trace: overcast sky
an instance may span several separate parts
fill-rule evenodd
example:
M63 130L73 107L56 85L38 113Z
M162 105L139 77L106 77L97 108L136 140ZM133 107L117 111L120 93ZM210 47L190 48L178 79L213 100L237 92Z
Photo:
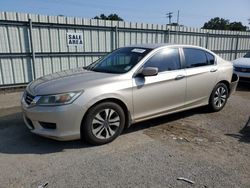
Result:
M0 11L16 12L33 13L51 15L60 15L82 17L87 18L91 18L102 13L107 14L116 13L126 21L133 22L158 23L161 24L169 23L166 17L166 12L174 12L172 22L176 22L177 15L177 11L180 10L180 24L193 27L202 27L205 22L214 17L220 17L234 21L240 21L245 25L250 26L247 21L250 17L250 0L183 0L174 0L170 1L166 0L88 0L34 0L0 0Z

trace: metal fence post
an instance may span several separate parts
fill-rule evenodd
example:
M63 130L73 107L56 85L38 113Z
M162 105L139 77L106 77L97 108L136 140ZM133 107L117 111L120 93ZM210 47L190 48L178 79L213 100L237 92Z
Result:
M118 47L118 28L119 27L115 26L115 49L119 48Z
M167 43L168 42L167 38L168 34L168 30L169 29L165 30L163 34L164 34L164 43Z
M209 32L207 32L206 35L206 42L205 47L208 48L208 44L209 36Z
M231 44L230 55L230 60L232 60L233 53L234 49L233 51L234 42L234 38L232 36L231 40Z
M29 19L29 35L30 47L30 51L32 59L32 66L31 64L32 70L32 79L34 80L36 78L35 67L35 52L33 47L33 43L32 30L32 21L33 20Z
M169 28L168 30L168 43L172 42L171 41L171 35L170 37L171 33Z
M164 32L164 43L169 43L170 41L170 29L166 29Z
M236 40L235 53L234 59L238 58L237 57L238 49L239 35L237 33Z
M175 28L176 30L175 43L178 43L179 45L179 36L180 26L176 26Z
M202 37L199 37L199 46L202 46Z
M112 50L114 50L118 48L118 27L116 26L114 27L112 27L111 32L111 44Z

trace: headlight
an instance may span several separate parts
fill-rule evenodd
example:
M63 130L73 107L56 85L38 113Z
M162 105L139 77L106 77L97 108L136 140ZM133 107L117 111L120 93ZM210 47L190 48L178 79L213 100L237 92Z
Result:
M60 105L69 104L73 102L75 100L81 95L82 91L76 91L78 92L73 92L58 94L52 95L40 96L36 96L33 101L36 105Z

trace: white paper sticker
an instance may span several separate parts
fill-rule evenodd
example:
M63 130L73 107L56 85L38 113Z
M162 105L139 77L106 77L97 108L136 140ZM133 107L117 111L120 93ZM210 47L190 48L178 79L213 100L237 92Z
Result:
M139 53L143 53L147 50L143 49L136 48L131 51L133 52Z

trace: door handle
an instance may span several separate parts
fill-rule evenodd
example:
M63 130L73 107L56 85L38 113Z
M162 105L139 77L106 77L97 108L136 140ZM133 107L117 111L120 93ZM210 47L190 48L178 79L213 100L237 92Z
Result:
M213 68L209 71L212 72L216 72L217 70L217 68Z
M184 78L186 76L182 75L177 75L179 76L176 76L175 80L179 80Z

